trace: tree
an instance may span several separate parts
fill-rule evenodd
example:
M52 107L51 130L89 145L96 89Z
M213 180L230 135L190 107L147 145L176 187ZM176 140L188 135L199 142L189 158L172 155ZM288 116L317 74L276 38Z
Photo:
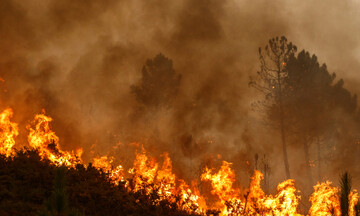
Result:
M286 37L282 36L281 38L277 37L269 40L269 42L264 51L260 47L259 49L260 71L258 71L258 79L256 80L251 79L249 84L261 92L265 95L265 99L259 103L265 110L270 120L274 123L279 126L281 133L282 148L286 177L290 179L290 172L287 152L286 135L286 115L284 107L284 97L286 93L286 82L288 75L286 64L289 59L298 49L292 43L287 41Z
M287 82L288 94L286 100L289 115L291 129L295 135L296 139L303 143L304 156L307 174L310 186L313 182L312 177L309 152L310 144L317 139L318 149L319 177L320 175L320 137L328 125L329 113L328 114L329 106L331 85L335 77L335 74L330 75L325 64L320 66L315 55L310 56L310 54L303 50L297 56L293 55L289 59L286 66L288 73Z
M288 93L284 99L287 107L289 126L298 141L303 144L304 156L309 183L312 184L312 178L309 151L310 145L316 141L318 152L318 169L319 179L321 176L321 154L320 141L325 135L329 129L335 131L344 126L339 120L344 117L344 114L354 114L356 109L356 94L353 98L348 90L343 88L344 81L341 78L337 83L333 84L336 77L335 73L329 73L325 64L320 65L316 56L308 54L310 53L303 50L297 56L293 55L290 57L286 65L286 69L288 72L286 83ZM338 119L338 114L335 113L341 110L342 116Z
M159 54L153 59L148 59L145 64L142 70L142 77L139 84L131 86L131 91L135 96L137 101L141 104L148 108L153 109L157 108L162 107L168 108L171 104L172 101L177 95L181 79L181 75L176 73L177 72L173 69L173 65L172 61L161 54Z
M351 191L352 185L351 177L349 173L347 172L346 172L341 176L340 183L340 201L341 215L344 216L348 216L349 214L349 196Z

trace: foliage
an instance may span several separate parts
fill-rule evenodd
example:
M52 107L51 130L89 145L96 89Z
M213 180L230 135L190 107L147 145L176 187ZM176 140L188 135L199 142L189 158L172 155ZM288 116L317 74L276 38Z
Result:
M270 39L268 43L265 47L265 52L259 47L260 72L259 70L257 79L251 79L249 85L263 93L265 97L265 99L257 103L257 106L264 110L268 118L275 127L280 127L281 135L283 154L283 158L285 167L285 171L287 178L290 178L290 171L287 152L286 135L286 119L287 121L286 111L284 108L284 97L287 93L286 90L288 73L286 64L291 56L297 51L297 47L287 40L285 36Z
M41 216L75 216L79 215L78 211L75 209L69 209L68 202L68 197L65 186L66 181L65 178L66 167L60 167L55 169L55 183L53 192L49 199L45 201L45 207L40 213Z
M40 158L37 151L33 150L23 150L18 152L14 157L6 157L0 154L0 215L40 215L72 215L115 215L179 215L195 215L179 209L181 208L164 201L154 206L154 198L141 191L134 193L127 191L123 184L115 185L111 183L107 173L102 172L95 168L90 164L86 167L83 165L79 164L74 168L60 168L53 165L48 160L44 160Z
M326 123L325 113L330 101L330 95L331 85L335 77L335 73L330 75L325 64L320 66L315 55L309 56L311 55L303 50L296 57L292 55L287 64L287 70L289 71L287 79L287 86L289 94L288 94L286 99L288 106L289 119L292 120L290 125L292 126L293 130L311 137L317 136Z
M159 54L153 59L148 59L145 64L142 70L142 77L139 84L131 86L131 91L135 96L137 101L141 104L151 109L155 108L164 107L169 107L172 101L177 94L181 79L181 75L177 74L173 67L172 61L161 54Z
M350 114L355 112L357 104L356 103L356 95L351 97L351 93L343 87L344 81L341 79L335 83L336 73L329 73L325 64L320 65L316 56L310 54L303 49L297 56L293 55L290 57L286 67L288 72L288 76L286 80L286 86L288 93L284 99L287 106L288 119L291 119L291 126L293 131L305 134L311 138L319 136L332 124L331 120L335 118L334 113L340 110L343 112Z
M288 179L290 173L287 158L287 145L302 144L305 162L309 183L312 184L311 160L310 155L310 145L316 142L318 146L318 157L317 157L319 177L321 177L321 159L325 156L322 154L332 155L325 153L321 153L321 143L326 143L330 149L336 149L336 144L347 146L352 145L356 143L360 134L355 130L349 130L349 125L354 124L358 126L360 121L356 122L357 114L357 99L356 95L352 95L344 86L344 81L341 79L335 81L336 73L329 73L325 64L319 64L318 59L315 55L311 55L304 50L296 55L297 48L284 37L279 38L277 37L270 40L264 51L259 48L260 64L260 70L256 79L251 79L249 84L261 92L266 97L254 104L257 109L262 111L266 114L266 118L272 127L281 129L281 131L285 169ZM354 152L351 147L345 149L342 155L349 156Z

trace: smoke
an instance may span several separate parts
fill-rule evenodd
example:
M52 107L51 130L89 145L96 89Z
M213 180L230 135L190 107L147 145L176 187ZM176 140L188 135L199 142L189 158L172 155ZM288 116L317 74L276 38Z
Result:
M358 2L352 1L304 1L300 2L280 0L273 1L227 0L223 1L207 0L188 0L174 1L157 0L141 1L87 0L40 1L3 0L0 4L0 75L5 81L1 86L1 107L12 107L15 112L14 120L20 124L22 133L19 139L26 143L26 125L43 107L54 120L54 129L60 138L61 146L65 149L84 148L85 159L90 159L94 151L104 155L114 150L113 146L120 145L114 154L125 159L129 142L141 142L156 155L164 151L170 152L175 164L176 171L185 175L197 175L196 170L199 166L216 159L218 153L223 159L233 161L235 169L243 170L242 175L247 176L256 153L269 157L276 177L283 179L282 159L278 155L280 147L279 136L262 124L258 113L252 111L250 105L260 95L248 86L249 76L255 74L258 68L257 47L264 46L271 37L284 35L298 46L318 55L321 62L327 63L329 69L344 78L347 87L356 94L356 87L360 80L356 73L360 68L358 59L360 54ZM158 52L173 60L174 68L182 77L179 93L170 109L153 112L139 111L139 106L130 90L130 85L136 85L141 77L141 69L147 59L155 57ZM299 162L299 157L292 157L291 164ZM301 168L294 168L296 175L302 172Z

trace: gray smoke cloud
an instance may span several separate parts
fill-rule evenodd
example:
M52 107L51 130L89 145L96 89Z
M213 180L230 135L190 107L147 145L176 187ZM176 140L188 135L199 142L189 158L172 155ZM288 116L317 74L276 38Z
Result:
M170 153L174 161L176 172L185 177L198 175L198 167L217 160L217 155L221 154L223 159L234 162L234 167L239 173L241 181L246 184L255 153L267 155L273 168L274 182L284 178L279 138L278 134L262 124L259 113L252 111L250 104L259 97L258 92L248 87L249 76L255 74L258 69L258 47L265 45L270 38L284 35L299 47L317 55L321 62L327 63L329 70L345 80L345 86L356 94L360 77L356 72L360 70L359 21L359 3L355 1L292 1L278 0L274 1L226 0L185 0L173 1L157 0L141 1L87 0L40 1L3 0L0 4L0 75L6 81L2 84L1 107L12 107L15 112L14 120L20 124L21 130L20 143L26 142L26 125L43 107L54 120L53 127L60 138L61 145L64 149L85 148L84 158L88 160L93 156L92 150L104 155L112 151L122 160L127 160L129 143L142 142L148 150L157 156L166 151ZM179 93L170 109L151 112L139 113L137 102L130 89L130 85L136 85L141 77L141 69L147 59L155 57L159 52L173 60L174 68L182 77ZM299 157L291 157L292 169L295 177L301 177L301 150L293 149L292 153ZM114 150L116 144L119 148Z

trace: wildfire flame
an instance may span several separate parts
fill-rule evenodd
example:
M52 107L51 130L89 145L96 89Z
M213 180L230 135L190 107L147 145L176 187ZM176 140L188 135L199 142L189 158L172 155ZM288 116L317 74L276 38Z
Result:
M355 207L355 206L358 202L359 198L359 193L358 195L357 190L353 190L355 191L351 191L349 195L349 216L356 216Z
M68 166L73 166L79 162L82 153L82 149L77 149L75 154L74 152L62 151L59 147L59 139L57 135L51 130L50 126L50 122L53 121L51 117L45 115L44 109L41 114L36 115L31 125L28 125L27 128L29 130L28 141L30 146L38 150L41 157L48 159L56 164L60 165L64 164Z
M204 172L201 176L201 180L206 181L210 181L213 188L211 192L212 194L217 195L220 200L220 205L222 209L222 214L226 214L231 213L235 210L235 206L237 206L237 211L241 211L244 208L242 203L240 202L239 195L238 191L233 188L233 184L235 181L235 175L233 171L230 166L233 164L223 161L219 171L213 175L212 172L213 170L206 167Z
M231 163L224 161L218 173L212 174L210 170L207 167L201 179L211 181L213 188L212 193L218 195L222 205L222 215L234 214L239 215L297 215L297 208L300 197L296 193L297 191L294 184L294 180L290 179L279 184L277 188L278 193L274 197L271 195L266 195L261 188L260 184L263 177L262 173L256 169L251 179L250 188L249 190L243 197L238 189L233 189L233 184L235 180L235 175L233 171L230 167Z
M113 162L113 158L111 157L103 156L101 157L95 158L93 159L93 163L92 165L100 170L104 171L104 172L108 173L110 178L115 185L118 185L120 181L121 182L125 182L124 175L124 170L122 166L122 165L115 166L115 168L112 164Z
M1 131L0 136L0 142L1 144L0 153L4 155L9 156L13 153L12 149L15 144L15 138L19 133L17 124L10 121L10 119L13 115L13 113L12 109L8 108L7 107L0 115L0 127Z
M167 152L162 155L163 161L161 165L154 158L150 157L142 146L140 151L137 155L132 167L127 173L121 165L115 165L113 157L104 156L92 158L92 166L108 174L112 183L116 185L122 182L128 191L144 193L153 197L153 204L156 205L165 200L186 211L202 214L206 214L208 210L219 209L221 215L271 215L288 216L300 215L298 208L300 198L293 179L289 179L279 184L275 195L266 195L260 186L264 175L256 169L251 179L249 190L242 190L235 188L235 171L231 168L232 163L224 161L217 172L212 168L205 167L200 177L200 181L209 182L212 188L211 192L218 200L215 204L206 202L206 198L200 194L195 181L189 186L184 180L177 178L172 169L172 162ZM62 150L59 145L59 138L51 128L52 117L47 116L43 110L42 113L35 116L34 120L27 127L29 132L28 139L30 147L36 149L41 157L50 161L56 165L65 165L71 167L84 162L81 160L82 148L75 152ZM341 215L339 196L339 189L331 185L330 181L315 184L313 193L310 197L311 206L308 213L309 216ZM0 154L10 157L14 154L15 137L19 134L18 125L10 121L14 112L9 108L0 113ZM359 196L356 189L349 194L349 216L355 216L355 206L358 202ZM129 174L133 177L130 180L126 178Z
M310 216L314 215L323 216L334 214L332 215L341 215L340 212L340 204L338 195L339 191L340 190L336 187L331 186L331 182L327 181L322 183L316 183L318 184L314 186L314 191L310 198L311 206L309 212Z

